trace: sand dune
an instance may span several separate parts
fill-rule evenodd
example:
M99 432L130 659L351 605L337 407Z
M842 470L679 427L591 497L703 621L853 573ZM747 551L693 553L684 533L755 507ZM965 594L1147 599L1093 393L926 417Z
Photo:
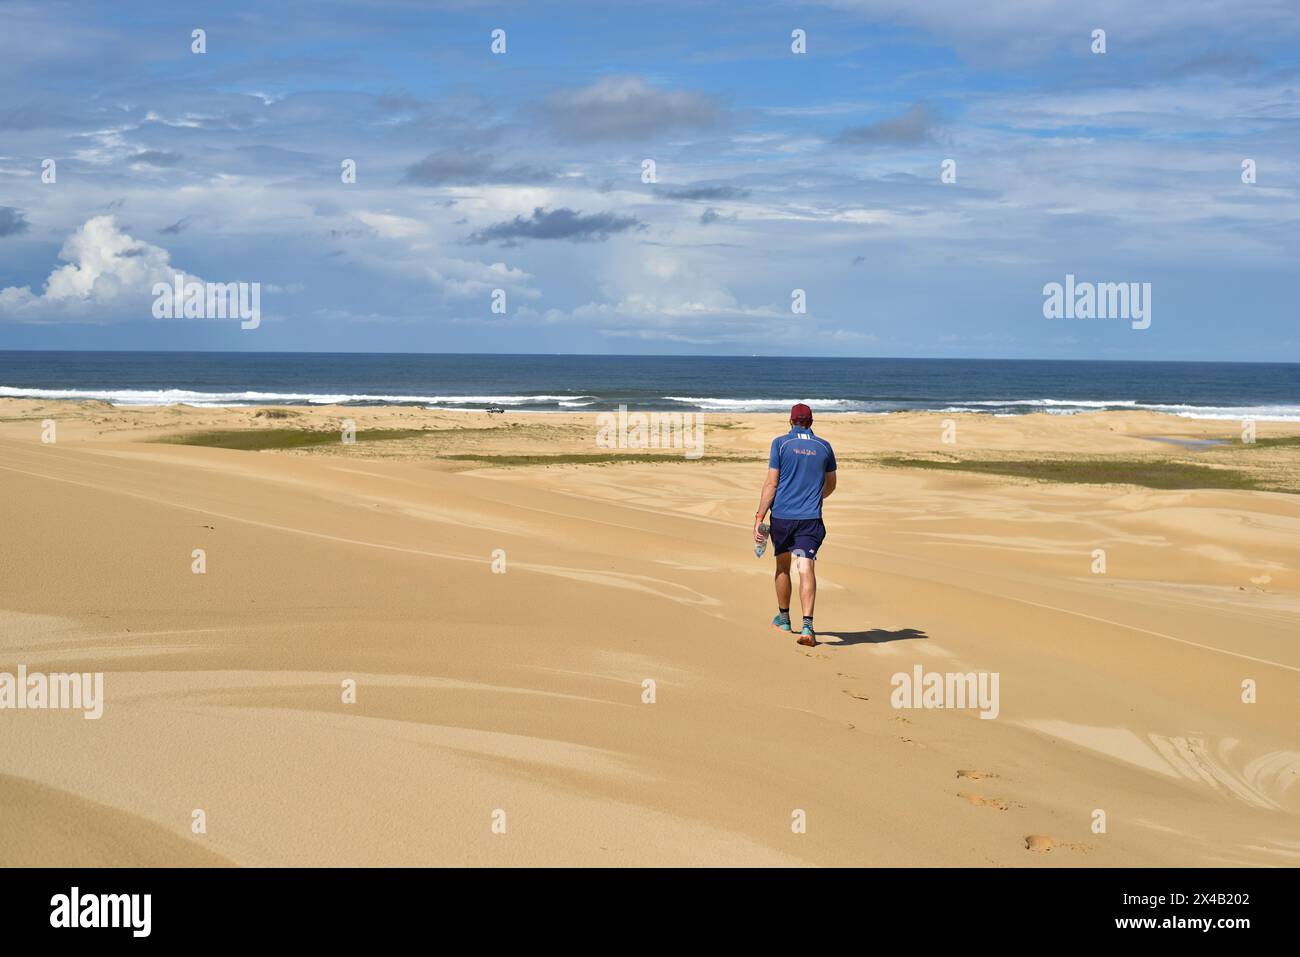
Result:
M103 404L0 401L0 671L104 671L106 707L99 721L69 711L0 711L0 862L64 864L1177 865L1297 865L1300 851L1300 497L1276 492L1053 484L1006 477L881 466L884 453L938 454L942 415L827 416L818 424L843 461L819 573L819 647L805 650L772 630L771 561L753 558L747 530L778 416L710 416L705 458L508 467L447 456L593 453L591 417L451 414L408 409L303 409L274 420L245 409L114 409ZM1160 461L1227 461L1141 437L1230 438L1235 426L1141 413L1005 418L957 416L961 447L977 457L1121 455ZM436 428L413 440L263 453L148 442L167 433L224 428L334 428L346 416L364 428ZM922 671L998 673L999 711L893 708L892 676ZM1267 452L1279 472L1296 474L1295 448ZM58 442L40 442L44 419L58 420ZM1094 549L1106 550L1106 574L1092 573ZM206 552L206 574L192 573L193 550ZM1245 680L1257 685L1257 703L1242 703ZM192 833L194 811L205 812L206 834Z

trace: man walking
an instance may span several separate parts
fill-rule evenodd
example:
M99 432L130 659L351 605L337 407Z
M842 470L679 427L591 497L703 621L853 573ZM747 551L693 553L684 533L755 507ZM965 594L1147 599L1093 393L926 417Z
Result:
M827 532L822 517L822 503L836 488L836 461L830 444L812 433L812 411L807 404L793 405L790 414L791 431L774 439L771 444L767 477L761 492L759 510L755 517L754 536L756 544L762 544L764 537L759 527L770 508L771 512L770 532L776 559L775 585L779 611L773 622L774 627L788 633L792 630L789 612L792 587L790 573L792 556L797 559L800 583L800 598L803 622L798 643L809 647L817 645L813 621L816 592L815 559Z

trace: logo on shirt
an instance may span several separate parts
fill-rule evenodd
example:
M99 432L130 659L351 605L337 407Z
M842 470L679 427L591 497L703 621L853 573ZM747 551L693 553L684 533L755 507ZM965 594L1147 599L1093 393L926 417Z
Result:
M791 450L794 454L803 455L816 456L817 454L816 450L810 449L793 449Z

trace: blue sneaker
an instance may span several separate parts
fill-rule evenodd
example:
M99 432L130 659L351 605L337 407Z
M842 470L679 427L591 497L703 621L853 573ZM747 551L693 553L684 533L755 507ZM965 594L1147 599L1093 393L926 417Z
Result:
M800 636L798 640L799 644L811 647L815 647L817 643L815 631L811 625L805 624L802 628Z
M786 633L791 633L792 629L789 621L782 621L781 615L779 614L773 618L772 626L775 628Z

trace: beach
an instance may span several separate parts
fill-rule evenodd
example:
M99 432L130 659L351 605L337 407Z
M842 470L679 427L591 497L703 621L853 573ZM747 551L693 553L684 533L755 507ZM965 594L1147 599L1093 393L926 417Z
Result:
M0 671L103 673L103 715L35 708L0 712L0 863L46 865L265 865L1296 866L1300 854L1300 494L1300 422L1258 423L1259 447L1242 446L1240 424L1137 411L999 416L963 413L819 414L815 426L839 457L839 487L826 506L827 539L819 560L818 647L807 650L772 628L771 556L755 559L749 531L772 437L788 429L782 414L707 413L703 455L597 447L594 413L450 412L406 406L116 407L105 402L0 399ZM930 674L997 675L997 708L934 706L897 690ZM1204 468L1225 487L1191 488L1043 480L1039 467L1095 468L1119 462L1175 486ZM263 448L225 448L219 433L280 430ZM330 440L294 448L287 434L307 431ZM333 441L351 419L357 442Z

